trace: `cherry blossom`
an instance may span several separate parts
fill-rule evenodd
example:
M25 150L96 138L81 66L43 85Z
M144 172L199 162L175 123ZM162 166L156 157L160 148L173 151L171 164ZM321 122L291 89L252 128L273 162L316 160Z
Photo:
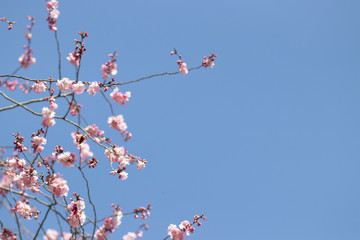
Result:
M109 58L110 57L112 58L107 62L101 66L102 76L103 79L106 80L109 78L110 74L114 76L117 74L117 68L116 59L113 57L117 57L119 55L115 53L116 54L109 54Z
M137 234L133 232L128 232L127 234L123 236L123 240L133 240L137 238Z
M78 82L73 84L72 88L75 94L80 94L84 92L86 88L84 84L80 81Z
M183 60L178 60L177 63L179 66L179 73L184 74L188 74L188 70L187 65L184 61L183 63Z
M74 153L69 152L66 152L62 153L57 156L58 162L64 166L65 167L72 167L74 166L74 162L77 160Z
M56 84L59 90L65 93L70 92L68 91L72 90L73 84L74 81L73 81L68 78L65 77L63 78L62 79L57 81L57 84Z
M80 199L77 195L77 200L72 200L71 204L68 205L67 208L71 213L67 220L71 227L79 227L85 223L86 217L85 213L83 210L85 207L85 203L81 197ZM76 195L75 192L74 195Z
M34 153L37 152L37 153L41 153L43 151L44 147L41 145L45 145L47 141L44 137L38 136L33 136L31 142L33 143L31 147L34 149Z
M60 174L55 174L53 175L48 175L46 178L46 180L48 184L48 188L55 196L59 198L63 196L67 196L68 194L69 188L66 180L64 180Z
M212 69L215 64L214 63L214 57L217 57L217 55L213 53L212 54L208 56L208 57L207 59L204 55L202 65L203 66L206 68L207 67L211 67Z
M17 238L15 234L10 230L6 228L3 228L1 233L0 234L0 239L3 240L16 240Z
M35 63L36 63L36 59L33 57L32 53L32 49L30 48L26 50L25 51L24 54L21 55L18 60L23 68L26 69L31 65ZM25 50L26 48L27 48L26 46Z
M45 107L43 107L42 110L42 115L44 118L41 124L45 127L47 127L55 125L55 120L52 118L55 116L55 112L50 110L49 108Z
M56 24L57 18L58 18L60 13L57 8L58 8L58 1L56 0L49 0L51 1L47 1L47 5L46 9L48 12L48 16L46 20L48 21L48 25L50 30L55 31L57 30Z
M169 235L171 239L176 240L184 240L184 234L176 225L172 224L170 224L168 228L168 235Z
M33 84L32 89L33 89L35 93L40 93L46 91L48 88L46 82L41 81L37 81L37 82Z
M29 219L33 218L34 214L36 216L38 213L34 210L36 209L25 202L17 201L14 208L10 210L13 212L16 212L25 219Z
M130 96L131 98L131 92L128 91L124 93L119 92L119 89L116 87L110 95L112 99L116 102L122 104L120 105L125 105L126 103L127 101L128 103Z
M87 90L87 92L91 95L96 95L96 93L100 91L100 87L98 82L94 81L96 82L92 82L89 86Z
M52 229L48 229L43 237L44 240L56 240L58 239L60 235L56 230Z

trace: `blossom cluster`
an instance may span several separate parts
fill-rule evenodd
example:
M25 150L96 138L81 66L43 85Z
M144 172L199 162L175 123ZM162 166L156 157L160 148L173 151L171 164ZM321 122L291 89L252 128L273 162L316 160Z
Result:
M88 33L81 32L77 33L81 36L81 40L74 39L74 41L76 44L76 46L74 52L69 53L67 59L68 61L76 67L80 65L80 61L83 54L86 50L84 42L83 43L84 38L88 37Z
M14 208L13 207L10 211L14 213L15 212L21 216L25 219L37 218L37 214L38 216L39 212L35 210L35 207L29 205L27 200L25 198L24 201L17 201Z
M57 31L56 23L60 13L58 9L58 1L56 0L47 0L46 12L47 11L48 11L48 15L46 20L48 21L48 25L50 30L53 31Z
M26 69L31 65L35 63L36 61L32 54L32 49L30 46L32 36L31 31L34 24L35 23L34 18L29 16L28 19L32 24L27 26L28 31L24 35L28 42L28 44L24 46L25 51L24 54L21 55L18 60L23 68Z
M117 66L115 57L116 57L119 55L115 52L114 54L110 54L108 55L111 59L107 62L101 66L102 77L105 81L106 80L109 78L110 74L114 76L117 74Z
M117 228L121 223L121 221L123 216L122 209L118 206L113 205L115 204L111 204L111 205L113 208L114 206L113 215L114 216L106 218L104 221L104 223L101 228L97 230L94 236L96 240L106 240L109 236L110 233L114 232L115 228Z
M82 198L81 198L75 193L72 194L77 198L75 199L69 199L73 201L67 206L68 211L71 213L69 217L67 218L67 222L69 223L71 227L79 227L85 223L86 217L84 210L85 206L85 203Z
M175 225L174 224L170 224L168 228L168 234L172 240L184 240L186 235L190 235L190 233L193 233L195 229L193 224L197 224L197 226L201 226L200 219L206 220L206 218L204 215L198 216L200 215L195 215L192 223L191 224L188 220L184 220L179 226L179 228Z

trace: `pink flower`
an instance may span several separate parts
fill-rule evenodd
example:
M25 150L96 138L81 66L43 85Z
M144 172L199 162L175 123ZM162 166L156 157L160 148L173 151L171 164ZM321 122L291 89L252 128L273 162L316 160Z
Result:
M125 105L126 103L127 101L128 103L130 96L131 98L131 92L127 91L125 94L118 91L118 90L117 86L110 95L112 99L116 102L122 104L120 105Z
M137 169L140 170L144 169L145 167L145 163L146 162L142 161L139 160L137 164Z
M86 159L86 158L94 156L92 155L94 154L90 151L90 147L87 143L83 143L79 145L80 154L80 158L82 159Z
M15 234L10 230L6 228L3 228L1 233L0 234L0 239L3 240L16 240L17 238Z
M57 81L57 84L56 84L59 90L66 93L70 91L72 89L73 85L73 81L68 78L62 78L62 79Z
M10 180L7 174L3 174L0 184L0 187L6 188L10 188ZM4 196L6 195L8 191L1 189L0 190L0 195Z
M97 240L107 240L109 236L109 232L108 232L102 227L96 231L94 237Z
M190 235L190 231L192 233L194 230L194 226L193 228L189 221L185 220L179 225L179 227L184 234L189 235Z
M179 228L178 229L176 225L172 224L170 226L169 224L168 231L168 235L172 238L170 239L177 240L184 240L184 234Z
M52 229L48 229L45 234L43 238L45 240L56 240L58 239L60 235L56 230Z
M112 116L108 118L108 122L109 126L116 130L123 132L126 132L127 126L127 125L124 121L123 115L120 115L116 116Z
M19 59L18 59L21 65L24 69L26 69L31 65L35 63L36 63L36 59L32 56L31 49L27 50L26 50L24 54L19 57Z
M35 208L24 202L18 201L17 201L15 206L16 207L11 210L12 212L16 212L15 211L25 219L31 219L33 217L35 210Z
M27 40L29 40L33 37L32 36L31 32L26 32L24 36Z
M12 81L13 82L9 81L6 81L6 87L7 87L9 91L11 91L15 90L18 83L18 81L16 80Z
M31 142L33 143L31 147L34 149L34 153L37 152L37 153L41 153L43 151L44 147L41 145L45 145L47 141L44 137L38 136L33 136Z
M133 240L137 238L137 234L133 232L128 232L127 234L123 236L123 240Z
M73 200L67 207L67 208L71 213L67 220L71 227L78 227L84 224L86 217L85 212L82 210L85 208L85 204L82 198L79 198L77 201Z
M69 62L75 66L79 66L80 62L80 57L78 56L79 55L73 52L71 52L70 54L69 52L67 59Z
M96 82L92 82L88 88L88 90L87 90L90 95L96 95L96 93L100 91L100 87L98 83L99 82L94 81Z
M206 68L209 67L213 68L214 64L215 66L214 61L214 57L217 57L217 55L213 53L212 54L208 56L208 57L207 59L204 55L202 65L203 66Z
M63 196L67 196L68 194L69 188L66 180L64 180L60 174L55 174L53 175L48 175L46 178L47 183L48 181L48 189L58 198L62 197Z
M93 125L89 125L89 126L85 128L85 130L93 139L94 137L96 142L101 142L105 140L104 133L104 131L99 130L99 129L94 123Z
M50 30L55 31L57 30L56 26L56 22L58 17L60 13L57 9L58 7L58 1L56 0L51 0L47 2L47 5L46 10L48 11L48 15L47 19L49 28Z
M178 60L177 62L179 66L179 73L184 74L188 74L188 71L187 64L182 61L184 60Z
M37 81L37 82L33 84L32 88L36 94L37 93L43 92L47 90L47 86L46 82L41 81Z
M73 90L75 94L80 94L84 92L86 88L84 84L80 81L78 83L74 83L72 86Z
M43 107L42 110L42 115L44 118L42 122L42 125L45 127L47 127L55 125L55 120L52 118L55 116L55 112L51 111L49 108L45 107Z
M57 158L59 163L61 164L65 167L72 167L74 166L74 162L77 160L75 156L75 153L65 152L60 154L59 154Z

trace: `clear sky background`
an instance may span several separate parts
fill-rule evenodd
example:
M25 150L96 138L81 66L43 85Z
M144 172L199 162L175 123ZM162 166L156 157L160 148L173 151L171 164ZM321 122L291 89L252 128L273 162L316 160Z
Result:
M64 59L74 48L73 38L78 38L77 32L82 30L90 33L85 43L88 50L84 55L80 74L81 81L101 81L100 66L108 60L107 54L115 50L119 53L116 81L120 82L167 71L177 71L176 58L169 55L172 48L176 47L189 67L200 66L203 56L215 52L217 56L214 69L201 69L182 75L160 77L121 87L120 91L132 91L132 98L126 106L115 105L115 114L123 114L133 138L125 144L118 133L108 127L106 121L111 114L108 106L101 96L81 95L79 100L90 123L96 123L115 143L125 146L132 153L146 158L149 164L142 172L130 167L127 181L121 181L107 173L111 170L101 148L91 143L91 149L99 160L99 169L87 170L95 203L101 216L111 214L110 203L119 203L127 212L151 202L153 206L152 216L146 221L151 228L144 233L144 239L164 239L169 223L178 224L185 219L191 220L194 215L204 213L209 219L188 239L289 240L354 240L360 237L359 145L360 127L360 14L360 2L355 0L296 0L182 1L157 0L120 1L60 0L58 25L63 64L63 76L75 79L73 66ZM33 78L57 77L57 55L54 34L47 27L45 1L0 1L0 15L17 22L12 31L7 31L6 23L0 23L0 74L8 74L18 67L18 58L23 52L26 15L34 16L36 21L33 31L33 51L38 62L18 74ZM29 143L31 133L40 127L41 118L33 116L20 109L0 113L1 125L0 145L9 145L13 140L12 133L19 131ZM70 134L72 127L58 121L50 130L50 137L45 149L50 153L55 145L62 144L65 150L75 151ZM123 224L112 234L111 239L119 239L129 231L135 231L142 222L130 216L123 219ZM76 176L74 170L59 168L69 182L71 192L84 192L84 181ZM33 94L22 96L17 92L8 94L20 101L40 96ZM10 103L0 98L0 106L6 106ZM39 112L44 104L31 106ZM56 228L56 222L49 222L49 227ZM88 203L86 213L91 215L91 209Z

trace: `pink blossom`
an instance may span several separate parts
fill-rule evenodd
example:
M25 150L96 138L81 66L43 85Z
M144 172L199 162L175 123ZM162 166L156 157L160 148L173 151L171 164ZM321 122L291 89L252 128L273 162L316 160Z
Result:
M96 231L94 237L97 240L104 240L108 239L109 235L109 232L108 232L102 227Z
M213 68L214 64L215 66L214 61L214 57L217 57L217 55L213 53L212 54L208 56L208 57L207 59L204 55L202 65L203 66L206 68L209 67Z
M115 63L116 59L113 58L110 60L105 64L101 66L102 76L103 79L107 80L109 78L110 74L114 76L117 74L117 64Z
M189 235L190 235L190 231L192 233L194 230L194 226L193 228L189 221L185 220L179 225L179 227L184 234Z
M37 81L37 82L33 84L32 88L36 94L37 93L38 93L46 91L48 87L47 86L46 82L41 81Z
M10 188L10 180L7 174L3 174L0 184L0 187L6 188ZM6 196L4 195L6 195L8 191L4 190L5 189L0 189L0 195Z
M55 124L55 120L52 118L55 116L55 112L54 112L49 109L50 108L44 107L42 109L42 115L44 118L42 122L42 125L45 127L53 126Z
M66 180L64 180L60 174L55 174L53 175L48 175L46 179L46 180L48 183L48 188L55 196L59 198L63 196L67 196L68 194L69 188Z
M139 160L137 164L137 169L140 170L144 169L145 167L145 163L146 162L142 161Z
M80 158L82 159L86 159L86 158L94 156L92 155L94 154L90 151L90 147L87 143L83 143L79 145L80 154Z
M24 36L27 40L29 40L33 37L32 36L31 32L26 32Z
M112 99L116 102L122 104L120 105L125 105L126 103L127 101L128 103L130 96L131 98L131 92L127 91L125 94L120 92L119 91L117 87L116 87L110 95Z
M85 128L85 130L91 137L95 139L96 142L101 142L105 140L104 133L104 131L101 131L94 123L93 125L89 125L89 126Z
M76 83L74 83L72 87L75 94L80 94L84 92L86 88L84 84L80 81Z
M6 228L3 228L1 233L0 234L0 239L3 240L16 240L17 238L15 234L10 230Z
M39 192L40 185L41 184L37 182L38 178L38 174L36 170L35 169L30 167L26 167L25 170L20 172L15 178L17 188L21 189L20 190L24 191L27 189L31 189L31 191L35 193Z
M114 145L115 146L111 149L106 149L105 151L105 155L109 160L111 162L118 162L120 157L124 157L125 153L125 151L124 147L121 147Z
M133 232L128 232L127 234L123 236L123 240L133 240L137 238L137 234Z
M123 171L119 173L119 178L122 180L126 180L128 177L128 173L124 171Z
M36 63L36 59L32 56L32 51L33 50L30 49L26 50L24 54L19 57L19 59L18 59L21 65L24 69L26 69L31 65L35 63Z
M31 147L34 149L34 153L37 152L37 153L41 153L43 151L44 147L41 145L45 145L47 141L44 137L38 136L33 136L31 142L33 143Z
M60 13L57 9L58 7L58 1L56 0L51 0L47 2L47 5L46 9L48 12L48 16L47 18L49 29L53 31L56 31L57 29L56 25L57 19Z
M7 87L9 91L11 91L15 90L18 83L18 81L16 80L12 81L6 81L5 84L6 82L6 87Z
M79 198L77 201L73 200L67 207L67 208L71 213L67 220L71 227L78 227L84 224L86 217L85 212L82 210L85 208L85 204L82 198Z
M63 232L61 240L72 240L73 238L72 239L72 234L67 232Z
M35 208L24 202L18 201L17 201L15 206L16 207L12 209L12 212L16 212L15 211L25 219L31 219L33 217L35 210Z
M69 92L72 89L73 85L73 81L68 78L64 77L66 78L62 78L62 79L57 81L57 84L56 84L59 90L65 93Z
M59 154L57 158L59 163L61 164L65 167L72 167L74 166L74 162L77 160L74 153L69 152L66 152Z
M124 121L123 115L120 115L116 116L112 116L108 118L108 122L109 126L116 130L123 132L126 132L127 126L127 125Z
M187 65L184 61L183 63L183 60L178 60L177 62L179 66L179 73L184 74L188 74L188 70Z
M69 62L75 66L79 66L80 62L80 58L76 53L72 52L70 54L69 52L67 59Z
M60 235L56 230L52 229L48 229L43 237L44 240L56 240L58 239Z
M87 90L90 95L96 95L96 93L100 91L100 87L98 83L99 82L94 81L96 82L92 82L88 88L88 90Z
M169 224L168 231L168 235L172 238L170 239L177 240L184 240L184 234L176 225L172 224L170 226Z

